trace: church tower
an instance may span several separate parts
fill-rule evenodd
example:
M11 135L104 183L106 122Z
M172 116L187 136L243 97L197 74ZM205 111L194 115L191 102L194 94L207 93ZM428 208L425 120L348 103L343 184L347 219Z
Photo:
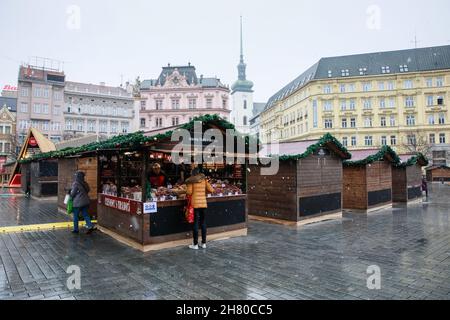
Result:
M241 15L240 20L240 61L237 67L238 69L238 80L231 86L232 108L230 116L230 120L236 127L236 129L242 133L249 133L250 129L250 120L253 114L253 82L246 79L246 65L244 61L243 46L242 17Z

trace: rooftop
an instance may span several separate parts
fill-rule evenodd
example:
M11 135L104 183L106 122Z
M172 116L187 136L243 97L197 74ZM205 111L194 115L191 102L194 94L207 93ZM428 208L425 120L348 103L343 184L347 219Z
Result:
M125 98L132 98L132 94L128 92L122 87L107 86L104 84L96 84L84 83L78 82L66 81L65 91L68 92L78 93L85 94L89 95L90 94L106 96L111 96Z

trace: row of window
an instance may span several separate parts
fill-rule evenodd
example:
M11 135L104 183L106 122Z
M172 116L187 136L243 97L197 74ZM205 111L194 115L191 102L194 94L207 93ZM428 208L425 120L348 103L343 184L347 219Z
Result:
M0 124L0 134L11 134L12 130L10 125L4 125Z
M440 133L436 141L436 134L429 134L428 140L430 144L436 144L437 142L440 144L446 144L446 137L445 133ZM390 136L380 136L380 145L384 146L388 144L388 139L391 146L397 145L397 135L392 135ZM346 147L350 146L355 147L358 145L356 136L349 137L342 137L342 144ZM417 145L417 138L415 134L410 134L406 136L406 143L413 146ZM364 136L364 145L369 147L374 145L374 137L370 135Z
M304 112L302 109L300 109L295 112L291 112L289 115L285 115L283 118L283 122L284 126L287 126L296 122L302 121L303 119L307 120L308 118L308 113L306 108Z
M33 94L34 98L49 98L50 96L51 90L50 88L42 87L34 87ZM63 91L58 90L54 90L53 93L53 99L57 101L61 101L63 98ZM30 89L29 87L21 87L20 92L20 96L23 97L29 97L29 93Z
M164 100L162 99L155 99L155 109L158 110L163 110L164 108ZM176 110L181 108L180 99L171 99L171 108ZM191 99L188 99L188 108L191 109L196 109L198 105L197 104L197 99L193 98L189 98ZM213 106L213 99L211 98L207 98L206 101L206 108L212 108ZM141 110L145 110L147 105L147 101L145 100L141 100ZM222 108L226 109L227 107L227 100L223 98L222 103ZM246 100L244 104L244 109L246 109Z
M19 129L22 130L27 130L31 127L44 131L61 131L61 123L47 120L20 120L19 123Z
M0 152L4 153L8 153L11 152L11 144L10 142L0 141Z
M378 107L382 109L387 108L395 108L396 104L396 98L378 98ZM340 109L343 111L356 109L356 99L341 99L339 103L340 103ZM441 96L427 96L427 106L440 106L444 105L444 98ZM404 99L404 107L409 108L415 107L416 101L414 96L405 96ZM323 111L334 111L333 100L324 100L322 103ZM373 105L373 98L366 98L362 100L363 109L372 109Z
M89 120L85 121L84 119L66 119L65 124L65 130L70 131L79 131L83 132L87 130L87 132L97 132L97 120ZM109 121L109 133L113 134L122 133L128 133L130 129L130 125L129 122L120 122L120 129L119 126L119 121ZM98 132L103 133L108 133L108 121L104 120L98 120Z
M36 114L50 114L50 107L48 104L34 103L33 105L32 112ZM29 108L28 103L21 102L19 110L22 113L29 113ZM60 115L61 113L61 107L58 105L54 105L52 109L52 114L55 115Z
M87 114L98 115L105 115L113 116L128 117L130 116L130 112L127 108L113 107L104 107L97 105L96 106L92 105L76 105L76 106L69 104L71 105L67 105L67 113Z
M281 131L281 138L286 138L290 136L300 135L308 132L308 122L305 122L303 125L303 123ZM269 133L267 136L270 141L271 136Z
M392 90L396 89L394 81L377 81L377 88L379 91ZM444 87L444 77L439 77L435 79L431 78L427 78L425 81L426 87L433 87L435 83L436 87ZM356 92L356 84L354 83L339 84L339 93ZM361 90L365 92L373 91L373 84L370 80L365 82L362 82L361 86ZM414 89L414 83L412 79L408 79L403 81L403 89ZM329 94L333 93L333 87L330 83L323 86L323 94Z
M445 114L441 113L437 115L433 114L428 116L428 124L432 125L437 124L445 124ZM380 117L380 127L386 127L389 119L389 126L396 126L396 117L393 115L391 115L388 120L385 116ZM341 128L356 128L356 118L350 118L349 122L347 118L342 118L341 123ZM416 126L416 119L415 115L406 115L406 126ZM333 119L329 118L324 118L324 128L329 129L333 129ZM373 117L364 117L364 127L368 128L373 126Z

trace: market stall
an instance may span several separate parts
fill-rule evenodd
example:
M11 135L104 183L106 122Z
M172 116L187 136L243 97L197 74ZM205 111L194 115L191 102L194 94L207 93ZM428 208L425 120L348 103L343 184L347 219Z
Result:
M58 164L57 160L51 159L45 159L47 160L35 161L22 164L21 169L21 184L23 192L29 192L31 196L38 198L54 197L57 196L58 188Z
M352 159L344 162L343 175L343 208L347 210L367 212L378 210L382 208L392 206L392 165L400 164L400 160L397 154L389 146L385 146L379 149L352 150Z
M428 182L450 182L450 167L442 165L440 166L433 166L426 168L426 177Z
M271 156L273 160L279 160L279 169L275 175L261 175L260 165L251 165L248 180L248 204L250 217L259 220L278 222L289 221L299 225L314 219L328 219L332 217L340 217L342 209L342 160L351 158L349 152L332 135L328 134L317 140L281 143L279 145L278 155L273 156L269 146L264 146L259 155L266 157Z
M186 187L183 183L190 173L193 165L187 164L175 164L172 160L172 150L178 142L171 142L172 131L154 136L137 136L132 142L117 144L117 147L98 151L98 224L102 230L119 240L145 251L189 243L192 237L191 232L192 226L185 221L184 212ZM197 164L210 180L215 190L213 194L208 195L208 204L207 223L209 239L245 235L247 231L246 176L246 164L238 164L236 156L234 162L215 163L202 162ZM226 130L235 127L216 116L205 116L195 119L202 121L202 133L211 128L220 129L225 142ZM193 121L179 128L189 130L193 135ZM202 143L206 144L211 141L205 139Z
M428 163L427 159L421 154L415 155L399 155L402 164L392 166L392 190L393 202L408 202L420 200L422 197L422 191L421 187L422 183L422 167L427 165Z

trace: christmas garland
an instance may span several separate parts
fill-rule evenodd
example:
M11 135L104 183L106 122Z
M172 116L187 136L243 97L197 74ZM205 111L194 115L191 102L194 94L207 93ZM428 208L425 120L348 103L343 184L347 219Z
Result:
M426 166L430 163L429 162L426 156L425 157L422 153L418 152L418 153L412 156L405 162L401 162L400 164L396 165L396 167L406 167L410 166L415 165L419 162L421 162L424 164L421 166Z
M294 160L294 161L305 158L313 154L326 145L326 144L331 143L335 145L344 155L343 159L344 158L348 159L351 158L351 154L349 152L334 136L329 133L327 133L322 137L315 143L309 146L303 153L295 155L281 155L279 156L275 155L271 155L271 157L277 157L281 161L285 161Z
M77 147L71 147L60 150L37 154L27 159L20 160L19 163L26 163L46 159L54 159L67 157L77 155L84 153L95 152L100 150L126 148L135 148L154 143L162 140L169 139L174 131L168 131L164 133L151 136L145 136L143 131L138 131L138 132L122 135L115 136L105 141L91 143ZM235 129L235 126L226 120L216 114L212 115L207 114L202 116L195 117L192 121L182 125L176 130L182 129L191 130L193 129L196 121L199 121L203 123L211 123L225 129ZM236 132L238 138L245 139L246 146L250 143L250 139L256 139ZM255 141L259 144L259 141Z
M355 161L348 160L344 161L344 165L347 166L362 166L370 164L377 161L381 161L385 159L385 155L388 154L392 157L392 161L394 165L400 165L401 161L399 157L395 151L389 146L383 146L378 152L363 159Z

